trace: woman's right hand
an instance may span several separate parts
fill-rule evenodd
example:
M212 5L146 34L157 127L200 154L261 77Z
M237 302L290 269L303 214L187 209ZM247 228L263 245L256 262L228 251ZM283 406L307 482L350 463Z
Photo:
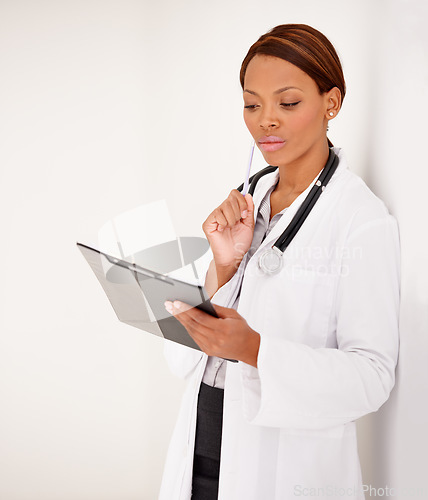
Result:
M229 268L233 266L236 270L243 257L250 247L253 238L254 228L254 204L252 196L249 193L244 196L238 190L233 189L226 200L210 214L203 224L202 227L212 250L216 267L220 267Z

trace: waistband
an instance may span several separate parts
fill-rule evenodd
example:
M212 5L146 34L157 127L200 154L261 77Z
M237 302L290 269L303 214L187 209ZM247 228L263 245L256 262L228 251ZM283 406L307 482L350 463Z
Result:
M202 382L201 382L198 399L198 408L207 411L214 413L222 413L223 409L224 389L213 387Z

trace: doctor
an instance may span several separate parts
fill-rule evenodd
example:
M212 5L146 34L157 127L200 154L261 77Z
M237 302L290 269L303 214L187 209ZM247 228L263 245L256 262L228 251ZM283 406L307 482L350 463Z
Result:
M355 420L377 410L387 400L394 385L398 354L399 266L399 239L396 221L360 178L348 169L343 150L332 145L326 136L329 121L337 117L346 91L340 61L333 46L322 33L306 25L280 25L264 35L251 47L242 64L240 76L243 91L245 123L268 164L279 167L260 179L252 196L233 189L227 199L210 214L202 226L214 255L204 282L220 318L213 317L179 302L166 302L166 307L185 327L203 353L166 341L165 353L172 372L188 381L167 457L159 499L164 500L289 500L301 497L365 499L357 447ZM288 226L327 163L331 148L339 158L338 167L298 232L283 254L280 272L266 275L258 264L261 253L271 247ZM239 360L234 364L223 358Z

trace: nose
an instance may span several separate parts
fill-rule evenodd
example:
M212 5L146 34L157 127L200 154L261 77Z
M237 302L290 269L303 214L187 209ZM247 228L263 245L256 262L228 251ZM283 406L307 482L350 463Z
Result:
M279 120L272 106L268 106L270 107L264 107L260 116L260 124L259 122L260 127L264 130L268 130L279 126Z

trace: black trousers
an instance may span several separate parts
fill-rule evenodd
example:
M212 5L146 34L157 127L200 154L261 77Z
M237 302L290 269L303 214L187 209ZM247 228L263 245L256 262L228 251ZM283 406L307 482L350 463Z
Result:
M220 464L220 457L222 430L223 410L223 401L224 389L215 388L201 382L198 398L196 430L192 487L192 500L217 500L218 496L218 487Z

